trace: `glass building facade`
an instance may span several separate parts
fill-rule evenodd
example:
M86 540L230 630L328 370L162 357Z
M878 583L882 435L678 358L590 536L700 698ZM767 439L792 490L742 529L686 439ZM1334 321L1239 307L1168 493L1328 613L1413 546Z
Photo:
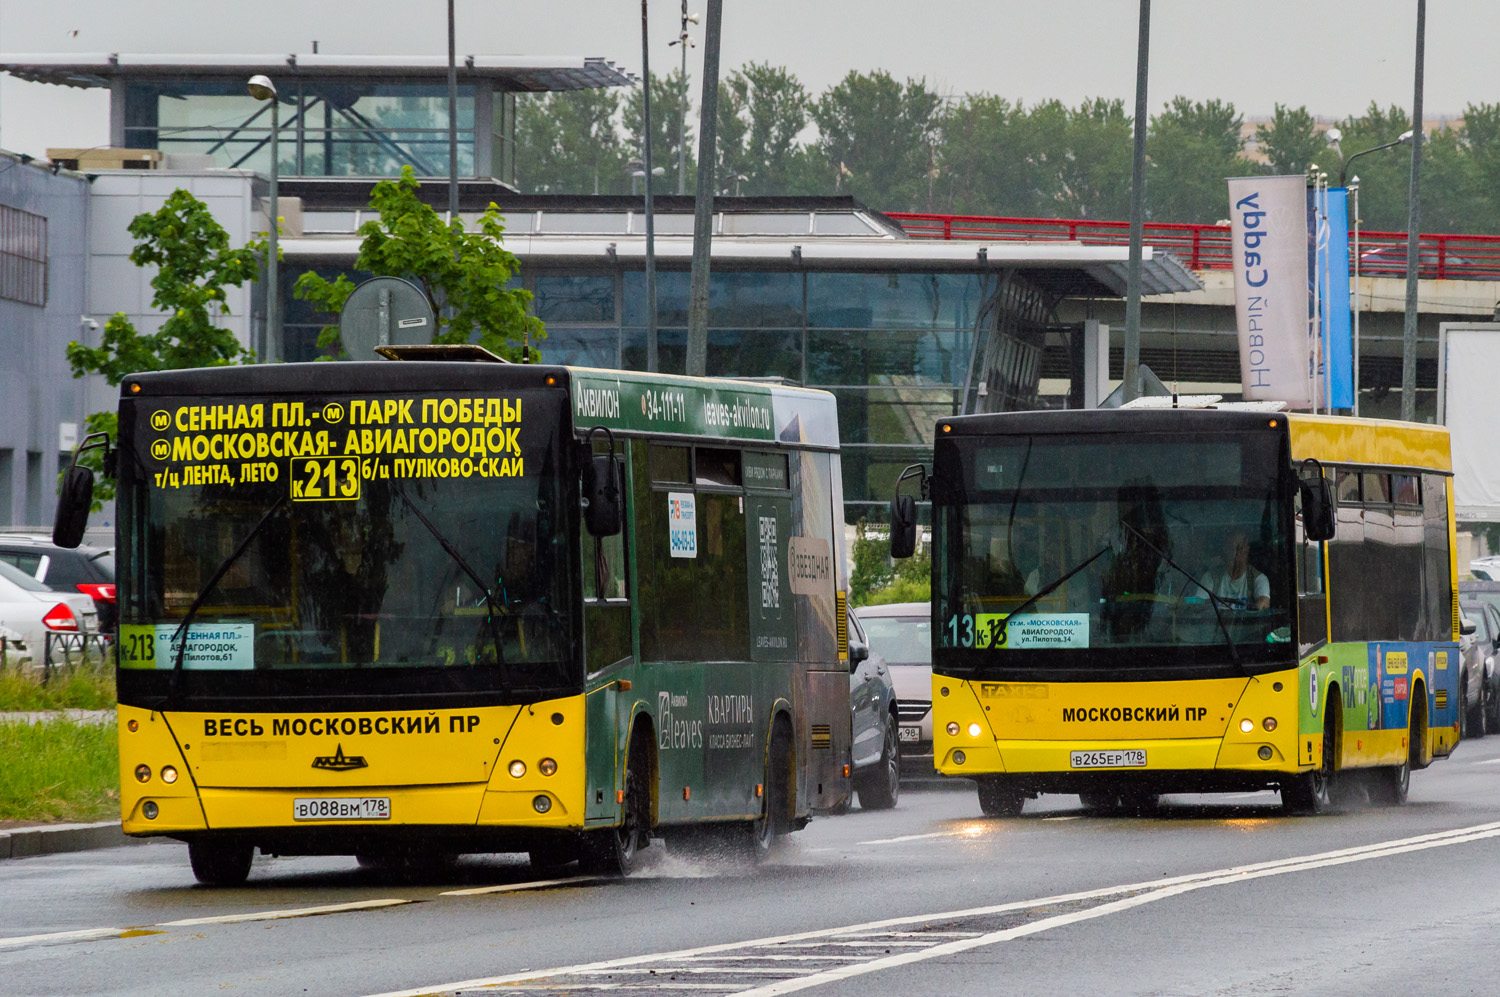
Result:
M716 270L711 271L706 367L710 376L771 377L831 391L838 399L847 520L882 520L896 480L906 464L930 461L936 420L959 412L986 301L994 296L1002 274ZM534 294L533 309L546 325L547 337L536 345L544 362L640 370L646 367L645 284L643 271L560 272L528 266L516 280ZM689 281L687 271L661 271L657 280L660 370L684 372ZM309 360L322 353L314 344L325 317L311 312L306 303L290 299L285 302L284 359Z

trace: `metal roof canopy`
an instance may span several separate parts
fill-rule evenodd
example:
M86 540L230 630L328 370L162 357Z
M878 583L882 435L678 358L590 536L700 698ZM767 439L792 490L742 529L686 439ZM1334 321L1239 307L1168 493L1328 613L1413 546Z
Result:
M113 80L161 78L215 80L261 74L275 78L296 77L305 79L366 78L385 80L434 80L446 77L447 59L436 56L381 56L292 53L284 55L237 55L96 53L72 54L0 54L0 70L23 80L84 88L108 87ZM465 80L488 79L503 83L506 89L527 92L563 91L636 84L636 77L603 57L551 56L468 55L458 61L458 76Z

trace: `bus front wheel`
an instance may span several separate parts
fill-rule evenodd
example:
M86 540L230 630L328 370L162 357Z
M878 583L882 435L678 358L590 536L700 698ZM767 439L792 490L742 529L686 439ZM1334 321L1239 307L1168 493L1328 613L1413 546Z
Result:
M649 834L650 803L647 776L649 765L647 757L646 736L640 727L632 734L624 777L624 799L621 823L616 827L587 832L583 840L579 860L582 871L597 875L624 876L633 871L638 854Z
M1010 783L1002 777L986 777L976 780L980 807L985 816L998 817L1015 817L1020 815L1024 807L1025 799L1024 791Z
M194 841L189 843L189 859L195 878L202 884L213 886L233 886L245 883L252 865L254 852L254 845L229 842Z
M1293 776L1281 787L1282 804L1285 811L1292 814L1307 815L1322 813L1332 809L1332 795L1335 767L1336 730L1333 709L1325 709L1325 726L1320 765L1314 770Z

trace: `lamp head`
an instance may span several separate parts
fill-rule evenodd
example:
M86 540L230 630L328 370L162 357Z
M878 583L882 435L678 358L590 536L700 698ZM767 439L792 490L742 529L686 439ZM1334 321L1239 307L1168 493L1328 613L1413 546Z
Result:
M250 96L258 100L274 100L277 96L277 91L275 85L267 76L258 74L248 79L247 88Z
M1407 130L1398 137L1397 142L1403 144L1409 144L1413 138L1414 130Z
M1341 130L1336 127L1331 127L1326 130L1325 135L1329 144L1337 144L1341 141L1342 135Z

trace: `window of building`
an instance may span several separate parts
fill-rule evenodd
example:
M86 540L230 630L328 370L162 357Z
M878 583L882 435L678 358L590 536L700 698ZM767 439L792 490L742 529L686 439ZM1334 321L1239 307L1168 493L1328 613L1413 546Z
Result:
M0 204L0 298L37 306L46 306L48 291L48 249L46 216Z

